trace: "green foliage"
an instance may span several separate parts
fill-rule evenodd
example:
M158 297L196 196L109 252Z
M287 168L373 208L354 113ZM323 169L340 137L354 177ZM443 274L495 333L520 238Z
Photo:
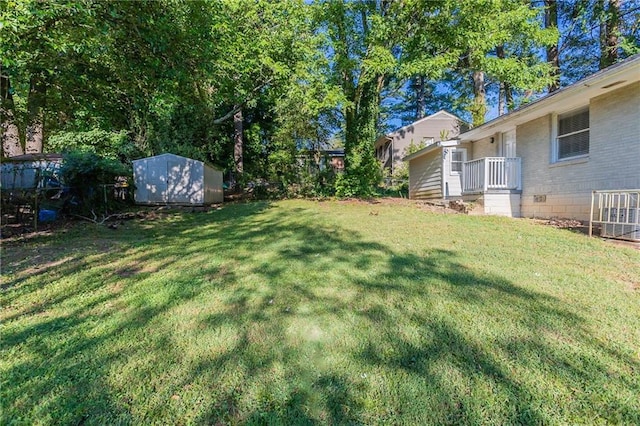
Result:
M130 140L126 131L114 132L105 131L100 129L94 129L85 132L69 131L63 131L49 137L48 144L49 151L54 152L80 152L93 153L100 157L123 161L129 161L133 159L139 158L143 155L139 150Z
M166 151L213 163L228 171L233 169L233 127L229 113L240 107L244 117L245 182L262 179L301 183L295 161L301 150L328 148L326 144L340 131L346 152L346 174L340 178L338 194L367 196L377 186L377 167L371 148L381 126L380 105L384 97L401 91L407 79L423 76L433 85L428 107L447 108L457 113L473 110L477 122L483 121L488 102L475 95L468 79L475 70L486 74L486 87L505 81L516 91L537 91L547 85L548 68L539 58L541 49L557 40L557 32L540 28L540 8L531 7L532 2L475 0L341 1L206 1L158 0L153 2L76 0L56 1L2 1L0 11L0 59L3 73L13 90L12 115L24 146L27 125L34 120L31 111L34 81L44 86L39 95L44 113L45 151L83 150L122 160ZM562 4L564 16L576 16L576 28L587 34L591 18L600 25L607 19L593 2L576 0ZM638 51L638 26L633 23L633 1L620 4L620 55ZM569 36L565 52L582 59L584 36L572 44ZM497 58L496 46L504 44L505 58ZM444 86L450 88L445 97L435 92Z
M81 151L65 153L61 173L62 181L74 197L69 204L69 208L72 213L86 214L90 212L109 210L115 208L116 204L111 195L114 190L113 186L116 182L116 178L123 177L131 185L131 169L116 159L102 157L93 152Z

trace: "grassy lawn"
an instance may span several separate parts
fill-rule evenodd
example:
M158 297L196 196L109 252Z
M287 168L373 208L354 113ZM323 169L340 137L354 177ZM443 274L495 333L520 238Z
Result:
M513 424L640 423L640 252L524 220L429 213L410 205L296 201L232 205L206 213L169 213L154 220L132 220L115 230L88 224L2 247L1 340L0 366L1 424L315 424Z

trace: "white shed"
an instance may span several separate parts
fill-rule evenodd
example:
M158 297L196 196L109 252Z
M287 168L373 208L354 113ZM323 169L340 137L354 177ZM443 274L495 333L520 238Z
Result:
M136 187L134 195L135 202L139 204L165 204L188 205L201 205L223 202L223 181L222 172L200 161L187 158L173 154L167 153L161 155L134 160L133 167L134 182Z

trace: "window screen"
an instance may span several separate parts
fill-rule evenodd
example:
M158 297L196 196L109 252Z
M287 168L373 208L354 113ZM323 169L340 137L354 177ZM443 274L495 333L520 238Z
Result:
M558 159L563 159L581 155L589 154L589 110L584 110L580 112L559 116L558 121Z
M462 172L462 166L464 157L463 156L463 152L461 151L454 151L452 152L451 163L451 172Z

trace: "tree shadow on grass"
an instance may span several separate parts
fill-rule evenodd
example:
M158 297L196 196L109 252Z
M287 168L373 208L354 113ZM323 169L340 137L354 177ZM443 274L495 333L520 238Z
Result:
M77 287L33 282L8 286L8 300L19 302L10 292L47 296L37 309L18 309L19 314L7 314L2 351L20 360L3 366L3 417L12 421L22 414L27 422L44 414L43 423L138 423L153 422L278 424L423 423L550 423L592 418L608 421L634 422L640 416L637 403L624 398L640 391L637 379L628 375L640 370L639 362L591 335L580 312L549 295L529 290L503 278L464 266L454 250L431 250L422 256L368 240L357 232L326 221L314 209L277 209L265 202L226 208L218 214L183 214L135 231L135 239L113 236L121 252L95 254L95 265L76 260L60 268L55 280L81 275ZM592 396L597 388L607 389L602 398Z

